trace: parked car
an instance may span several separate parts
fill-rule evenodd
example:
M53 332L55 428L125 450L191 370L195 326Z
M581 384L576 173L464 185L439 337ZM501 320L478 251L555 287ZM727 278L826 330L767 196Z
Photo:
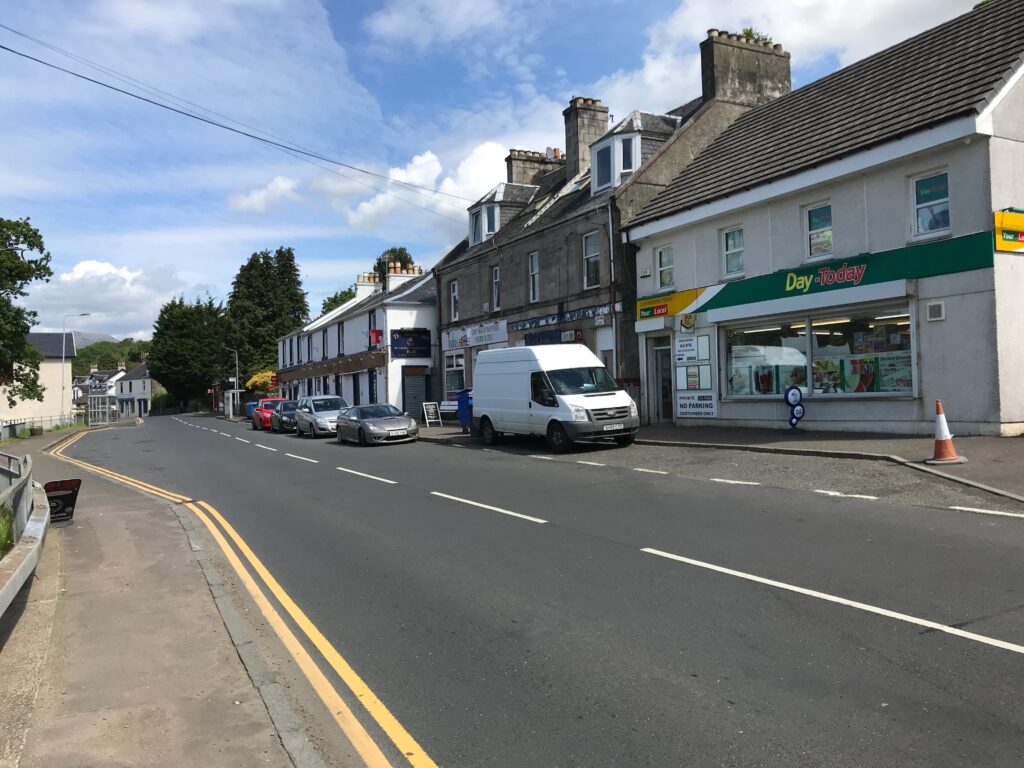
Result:
M277 404L271 413L271 422L270 427L272 432L293 432L295 429L295 417L297 405L297 401L293 400L284 400Z
M336 424L338 415L341 410L348 408L347 402L339 396L324 395L299 398L295 414L295 429L299 436L306 434L314 438L326 435L332 435L336 433Z
M415 419L400 411L393 405L385 404L353 406L339 416L337 424L337 435L339 444L351 440L361 445L415 441L418 437L418 424Z
M285 399L281 397L260 398L252 412L251 421L253 430L269 429L271 425L271 413L274 407Z
M477 355L473 378L473 426L486 444L491 445L504 433L545 435L550 448L557 452L566 451L574 441L594 441L612 437L619 446L628 446L633 442L639 427L638 411L633 400L614 380L597 356L585 346L577 344L562 344L486 350Z

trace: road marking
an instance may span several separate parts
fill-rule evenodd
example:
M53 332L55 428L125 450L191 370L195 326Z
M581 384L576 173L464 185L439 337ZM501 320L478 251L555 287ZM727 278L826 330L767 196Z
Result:
M634 471L654 474L665 475L670 474L666 471L663 471L644 468L632 468Z
M746 481L727 479L719 478L711 478L712 481L720 483L738 485L754 486L758 486L761 484L758 482Z
M1024 514L977 508L962 506L951 506L950 509L981 514L982 514L1020 518L1024 518Z
M345 468L341 467L336 467L337 470L370 479L389 484L397 484L397 481L392 480Z
M868 500L878 500L877 496L861 494L849 494L827 490L817 489L813 492L833 497L850 498Z
M483 448L482 450L486 452L498 453L502 453L499 450L491 448ZM454 444L452 445L456 445L458 444Z
M576 463L589 466L603 467L607 465L606 464L595 462L581 460L577 460Z
M250 443L251 441L239 437L235 437L235 439L244 443Z
M278 449L264 445L260 444L256 444L256 447L266 450L276 452L278 451Z
M217 520L282 606L365 708L414 768L438 768L415 740L397 720L383 703L284 590L255 554L222 515L206 502L199 502ZM377 766L381 763L367 761L370 766Z
M236 553L204 511L194 504L188 502L187 507L194 513L210 532L267 621L270 625L344 733L368 766L381 767L390 765L381 751L325 676L277 611L272 606L263 591L247 571Z
M231 437L232 435L229 433L219 432L220 435Z
M651 548L642 548L643 552L749 581L811 597L941 632L1024 655L1024 646L1004 641L924 619L794 585L789 584L748 573Z
M319 463L319 460L311 459L306 457L295 455L290 453L286 453L285 455L292 458L304 461L311 463Z
M432 495L474 506L507 515L527 520L539 524L544 524L548 522L542 519L518 513L508 510L439 492L431 492Z
M553 457L541 455L530 455L531 459L532 458L543 460L554 460Z

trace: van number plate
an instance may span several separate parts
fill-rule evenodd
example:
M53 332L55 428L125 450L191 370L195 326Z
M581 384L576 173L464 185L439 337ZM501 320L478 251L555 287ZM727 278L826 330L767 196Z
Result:
M624 424L612 424L603 426L603 430L606 431L620 430L624 429Z

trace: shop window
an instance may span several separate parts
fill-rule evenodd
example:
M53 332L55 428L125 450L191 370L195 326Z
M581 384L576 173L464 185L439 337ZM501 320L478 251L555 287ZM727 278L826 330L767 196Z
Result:
M599 232L594 232L584 236L583 240L584 260L584 289L594 288L600 286L600 265Z
M457 352L445 354L445 378L446 400L457 400L458 392L465 388L465 356L464 352Z
M806 210L808 254L808 259L816 259L831 256L833 252L832 217L832 210L830 202L809 207Z
M744 235L742 226L723 231L723 245L724 269L726 277L740 275L744 272Z
M656 256L658 276L658 288L672 287L673 283L673 251L672 247L664 247L656 250Z
M806 391L808 377L806 332L803 325L797 325L793 320L786 323L771 324L727 330L727 391L730 396L760 396L772 398L780 397L788 386L795 385Z
M817 395L852 395L878 393L910 395L913 391L912 358L912 338L909 314L904 308L885 312L875 312L845 317L812 319L810 323L813 392Z
M950 228L948 172L940 172L917 177L912 180L913 210L913 232L915 237L925 237L948 232Z

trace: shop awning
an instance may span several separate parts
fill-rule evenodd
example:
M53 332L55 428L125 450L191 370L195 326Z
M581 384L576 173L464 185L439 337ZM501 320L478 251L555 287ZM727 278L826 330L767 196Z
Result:
M338 374L346 374L373 368L383 367L386 363L386 352L382 350L371 350L312 363L299 368L281 372L277 375L279 382L285 382Z

